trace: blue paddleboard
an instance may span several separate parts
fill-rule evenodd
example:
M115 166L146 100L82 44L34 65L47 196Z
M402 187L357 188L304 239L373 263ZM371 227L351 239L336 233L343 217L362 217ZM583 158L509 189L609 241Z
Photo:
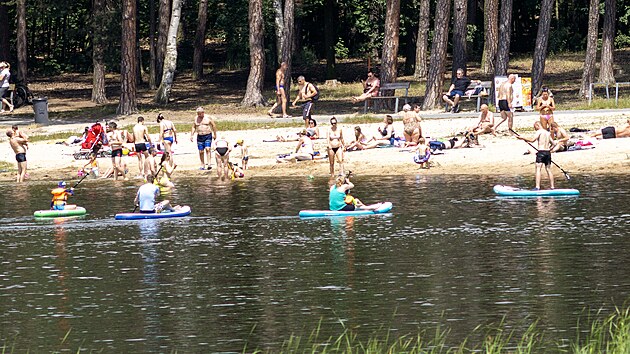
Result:
M188 216L191 212L191 208L188 206L183 206L179 209L174 211L164 211L160 213L120 213L115 215L115 220L127 220L150 219L173 218Z
M383 202L379 208L375 210L363 210L359 209L352 211L342 211L320 210L303 210L299 212L299 217L319 217L342 216L351 216L368 215L383 214L389 212L393 206L391 202Z
M565 196L578 195L581 193L576 189L557 189L535 190L522 189L514 187L501 185L495 185L492 190L498 195L502 196L525 197L553 196Z

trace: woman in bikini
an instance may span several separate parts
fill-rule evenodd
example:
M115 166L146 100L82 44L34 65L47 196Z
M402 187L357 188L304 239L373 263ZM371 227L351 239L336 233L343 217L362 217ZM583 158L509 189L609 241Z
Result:
M169 153L169 157L168 162L170 166L175 166L172 155L172 145L177 142L176 130L174 124L170 121L165 119L163 115L160 112L157 117L157 121L159 125L159 133L160 139L163 143L165 152Z
M229 179L229 153L231 152L231 148L227 140L223 136L214 142L215 148L215 157L217 165L217 176L222 180Z
M393 122L393 118L391 115L387 115L384 119L383 125L378 127L378 130L380 137L375 138L378 140L385 140L391 143L393 138L395 137L394 133Z
M549 91L547 87L543 87L541 96L537 102L537 109L540 113L540 122L544 130L549 130L551 125L554 121L553 110L554 112L556 108L554 99L549 95Z
M417 146L420 136L420 125L417 119L417 116L415 112L411 110L411 106L407 104L403 106L403 123L404 127L405 147Z
M336 158L340 166L340 173L343 174L344 173L343 160L343 153L345 149L345 144L343 138L342 129L337 127L337 120L334 116L330 120L331 127L328 130L327 138L328 140L328 155L330 167L330 175L334 177L334 163Z
M353 151L369 149L374 148L380 145L390 144L388 142L381 140L377 140L373 137L367 138L359 126L354 127L355 135L355 141L352 142L347 146L346 151Z

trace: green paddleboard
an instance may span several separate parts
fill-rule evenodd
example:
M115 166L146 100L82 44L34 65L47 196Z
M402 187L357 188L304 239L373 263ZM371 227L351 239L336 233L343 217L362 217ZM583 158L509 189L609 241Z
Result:
M34 212L34 217L58 217L77 216L86 214L86 209L82 207L77 207L76 209L60 210L39 210Z

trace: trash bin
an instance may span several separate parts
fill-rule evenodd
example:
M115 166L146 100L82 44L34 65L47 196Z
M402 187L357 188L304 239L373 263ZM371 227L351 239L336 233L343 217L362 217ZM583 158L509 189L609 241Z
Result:
M33 108L35 115L35 123L42 124L49 124L48 113L48 102L47 97L39 97L32 100L33 104Z

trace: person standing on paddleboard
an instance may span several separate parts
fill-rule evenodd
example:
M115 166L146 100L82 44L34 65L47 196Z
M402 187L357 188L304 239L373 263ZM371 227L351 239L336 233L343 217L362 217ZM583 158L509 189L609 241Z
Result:
M544 166L550 181L550 189L554 189L554 177L550 167L552 162L551 157L551 151L555 146L555 144L550 133L542 127L542 125L538 121L534 123L534 129L537 131L532 139L528 139L521 136L517 136L518 139L531 143L538 142L536 157L536 170L535 174L536 186L534 190L540 190L542 167Z

